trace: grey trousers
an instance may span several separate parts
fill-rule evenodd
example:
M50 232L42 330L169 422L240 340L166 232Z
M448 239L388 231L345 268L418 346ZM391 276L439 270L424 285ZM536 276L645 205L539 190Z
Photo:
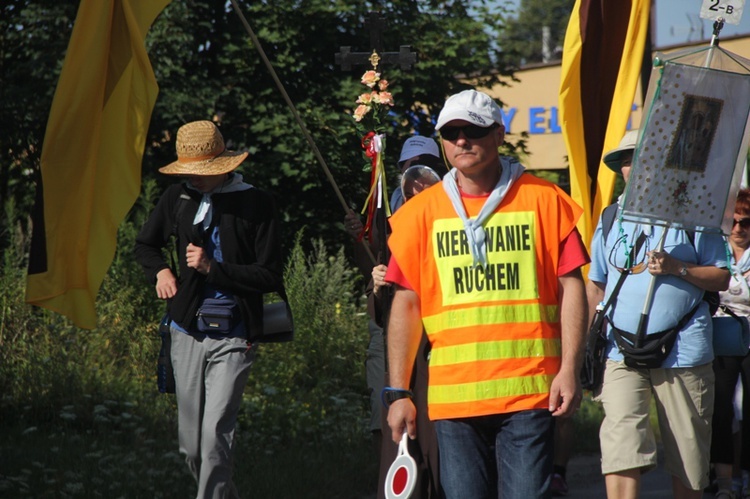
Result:
M236 421L244 389L255 354L255 347L248 349L246 339L227 337L217 339L198 334L186 334L171 328L171 354L174 371L178 409L178 431L180 452L185 455L186 462L198 485L197 499L215 499L238 498L239 494L232 480L234 437Z

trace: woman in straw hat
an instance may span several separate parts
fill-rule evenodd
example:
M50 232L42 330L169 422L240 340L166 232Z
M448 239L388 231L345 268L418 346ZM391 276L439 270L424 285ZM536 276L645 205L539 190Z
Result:
M135 253L147 276L154 283L158 298L168 300L169 332L178 408L179 446L198 485L198 497L238 497L232 478L232 456L234 431L242 394L255 354L254 341L262 331L263 292L279 291L283 287L277 219L273 199L270 195L244 182L242 175L233 171L247 158L247 153L226 150L223 138L215 124L209 121L185 123L178 131L176 141L177 161L159 169L161 173L183 177L185 181L166 190L137 237ZM163 252L172 235L177 236L178 276L166 260Z

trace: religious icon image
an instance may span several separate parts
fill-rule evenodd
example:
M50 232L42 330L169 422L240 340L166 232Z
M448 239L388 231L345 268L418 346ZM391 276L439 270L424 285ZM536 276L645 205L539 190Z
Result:
M681 111L675 138L670 147L665 167L704 173L706 168L709 154L724 103L722 99L696 95L686 95Z

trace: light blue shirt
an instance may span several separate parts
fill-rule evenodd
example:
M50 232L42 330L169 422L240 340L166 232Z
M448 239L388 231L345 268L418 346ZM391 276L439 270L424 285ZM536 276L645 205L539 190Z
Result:
M705 364L713 360L712 336L713 332L708 304L702 300L703 290L676 276L656 276L651 308L648 315L647 334L663 331L673 327L698 304L696 312L677 336L677 341L662 367L691 367ZM642 230L648 234L634 262L644 262L646 252L656 248L665 228L622 222L622 233L617 220L613 225L604 244L600 219L592 241L589 279L595 282L606 283L604 303L608 300L620 276L615 266L624 267L630 245L634 245ZM684 262L705 266L727 267L727 254L724 241L721 235L695 232L694 245L685 231L669 227L664 242L663 251ZM619 329L632 333L637 331L652 276L647 269L640 273L628 275L619 293L606 315ZM608 359L622 362L623 358L616 345L612 332L608 331Z

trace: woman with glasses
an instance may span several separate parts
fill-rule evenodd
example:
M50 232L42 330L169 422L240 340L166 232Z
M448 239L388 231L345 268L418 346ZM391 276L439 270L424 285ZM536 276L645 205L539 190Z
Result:
M734 413L734 401L738 378L742 378L742 415L750 413L750 355L742 356L716 356L713 365L715 376L715 401L712 431L711 460L714 464L718 491L715 497L723 499L750 498L750 489L739 477L733 482L733 464L735 460L735 443L740 444L739 463L743 476L750 470L750 427L741 432L741 439L736 439L733 434ZM720 292L720 303L739 316L750 317L750 226L750 189L742 189L738 194L735 207L733 227L728 239L731 256L731 268L732 274L729 287L726 291ZM719 309L716 315L727 315Z

